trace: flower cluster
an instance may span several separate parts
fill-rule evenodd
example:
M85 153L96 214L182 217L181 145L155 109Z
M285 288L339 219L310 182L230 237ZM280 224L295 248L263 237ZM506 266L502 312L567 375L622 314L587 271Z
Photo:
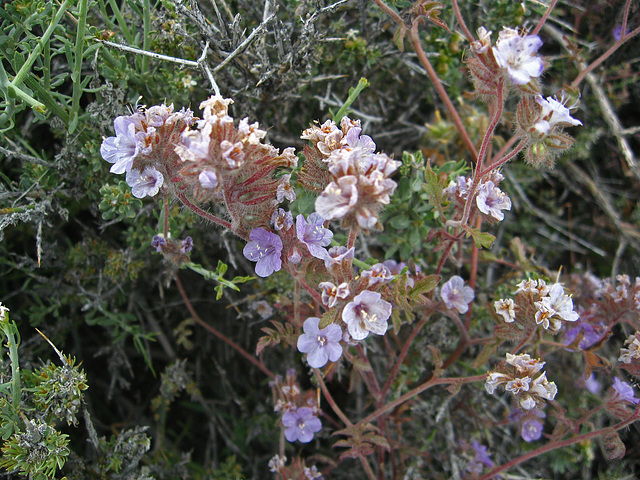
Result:
M511 299L500 299L493 303L496 313L501 316L505 323L512 323L517 321L526 327L530 326L534 323L554 334L558 333L562 326L562 322L574 322L578 320L579 314L574 309L572 298L564 293L564 288L559 282L549 286L543 279L528 279L518 283L515 300Z
M165 104L148 108L140 107L131 115L117 117L114 122L115 136L104 139L100 149L101 156L112 165L110 172L116 174L126 173L126 181L135 197L155 196L163 185L165 178L169 178L167 170L160 165L167 163L175 163L177 159L173 149L180 139L181 133L194 122L192 112L185 108L176 113L172 105Z
M296 378L296 370L288 370L285 379L278 375L270 384L274 398L274 411L282 413L282 425L284 429L285 438L291 442L299 441L303 443L309 443L313 438L315 433L321 430L322 424L318 417L319 411L313 391L302 392Z
M549 382L546 377L546 372L540 372L546 363L537 359L533 359L527 354L514 355L507 352L506 357L506 364L497 370L489 373L485 385L485 389L489 394L493 394L499 385L504 385L505 390L515 396L520 407L525 410L530 410L544 405L544 400L553 400L557 392L557 388L554 382Z
M361 135L360 122L345 117L341 120L340 128L332 121L327 121L320 127L314 126L304 131L301 138L308 140L312 143L305 150L306 161L305 168L298 179L302 184L322 191L315 204L315 211L327 220L340 219L343 228L359 227L368 230L381 227L378 221L378 215L383 206L388 204L397 184L390 178L402 163L391 159L387 155L375 152L376 146L369 136ZM312 179L311 172L316 172Z

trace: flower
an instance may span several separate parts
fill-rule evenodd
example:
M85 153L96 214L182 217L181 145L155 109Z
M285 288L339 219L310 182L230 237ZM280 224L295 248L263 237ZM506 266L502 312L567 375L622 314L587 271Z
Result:
M542 436L543 430L543 423L536 419L530 419L522 422L521 432L521 436L525 441L529 443L533 441L539 440Z
M322 301L327 307L332 308L337 303L338 299L343 299L347 298L350 294L348 283L344 282L337 286L330 282L322 282L318 284L322 291Z
M384 335L388 329L387 321L391 314L392 309L392 305L388 302L382 299L380 293L366 290L355 297L352 302L348 303L345 307L342 313L342 319L348 326L349 333L354 340L362 340L368 336L370 332L379 335Z
M481 444L475 439L472 443L472 447L474 451L474 457L470 460L465 469L467 472L472 473L478 474L482 473L484 467L492 468L494 464L490 457L487 447Z
M581 121L573 118L570 114L570 109L565 106L562 101L559 101L551 97L545 99L539 95L535 97L536 101L542 108L542 112L538 121L534 124L534 128L541 134L546 135L556 126L574 126L583 125ZM562 100L564 100L564 91Z
M352 261L353 261L355 250L354 246L348 249L344 246L336 246L329 248L327 257L324 260L325 266L327 270L331 270L339 266L345 266L350 267Z
M271 223L276 230L289 230L293 225L293 217L292 213L281 208L279 208L271 215Z
M314 434L321 430L322 426L321 422L313 413L313 409L306 407L302 407L294 410L290 410L283 415L282 419L282 423L285 428L285 437L290 442L300 441L302 443L309 443L313 438Z
M506 365L499 367L498 371L488 373L485 383L485 389L489 394L493 394L499 385L504 385L505 389L516 397L521 408L525 410L531 410L542 405L544 400L553 400L558 392L555 383L547 380L545 372L540 373L545 363L537 359L533 359L527 354L514 355L507 352L506 357Z
M395 277L387 266L382 263L378 263L369 269L362 272L360 277L368 279L368 286L370 287L379 283L382 284L392 281Z
M193 246L193 242L192 237L188 236L181 242L181 246L180 251L183 253L188 253L192 250Z
M494 307L497 313L503 317L506 323L511 323L515 321L515 303L513 299L501 299L493 303Z
M0 320L5 320L6 318L6 313L10 311L9 308L5 307L0 301Z
M626 382L621 381L617 376L614 379L613 387L619 400L626 401L630 403L637 404L640 402L640 399L636 398L634 394L634 390L632 386Z
M485 214L491 216L500 221L504 220L504 214L501 210L511 210L511 201L509 197L496 186L494 185L493 181L488 181L480 186L476 198L476 203L480 211Z
M206 189L214 189L218 184L218 180L216 175L214 171L210 170L203 170L199 175L198 180L201 186Z
M310 253L315 257L321 259L325 259L328 255L326 249L322 248L330 244L333 237L333 232L323 227L325 219L315 212L308 216L308 222L301 213L296 218L296 229L297 237L302 243L306 245Z
M316 211L326 219L336 219L341 218L351 211L358 201L357 177L349 175L340 178L335 182L329 183L323 192L317 199L315 205Z
M304 322L303 327L304 333L298 338L297 345L298 350L303 353L307 353L307 361L312 368L322 368L328 361L335 362L341 357L343 349L339 342L342 338L342 330L339 325L331 324L322 329L319 329L320 318L315 317L310 317Z
M307 480L320 480L324 478L318 470L316 466L314 465L311 467L304 467L303 470L305 476Z
M618 42L621 40L622 36L622 25L617 25L612 32L612 36L613 35L615 41ZM625 29L625 35L629 34L628 33L627 29L626 31Z
M625 345L628 345L628 348L620 348L620 355L617 361L628 364L636 360L640 360L640 332L636 332L628 337L625 341Z
M113 164L110 170L111 173L118 174L130 171L134 158L138 155L140 148L139 141L136 137L136 128L137 122L131 116L119 116L114 121L115 137L109 137L104 139L101 145L100 152L103 159Z
M164 237L163 237L159 235L155 235L152 239L151 244L152 247L156 249L156 253L157 252L162 254L163 248L161 248L167 244L167 242Z
M257 262L255 269L257 275L261 277L266 277L281 269L281 254L283 246L281 238L277 235L268 231L263 228L255 228L250 233L250 237L251 241L243 248L243 255L251 261Z
M535 307L538 309L535 315L536 324L541 324L543 328L548 329L555 334L561 327L560 319L565 321L572 322L578 320L579 314L574 311L572 298L564 294L564 290L561 284L557 283L552 285L547 296L543 296L541 300L534 303Z
M599 341L602 337L602 333L604 329L603 325L595 325L582 321L578 323L576 327L566 330L563 342L566 345L572 345L578 336L579 335L583 335L577 346L581 349L588 349Z
M137 198L143 198L146 196L155 196L158 192L164 181L164 177L159 171L152 167L147 167L141 172L135 169L127 170L126 177L126 182L132 189L132 194Z
M536 54L543 42L537 35L532 35L520 36L516 30L505 27L500 33L496 45L492 49L495 59L499 66L507 71L510 81L515 85L525 85L530 82L531 77L540 77L544 68L544 61Z
M441 296L447 308L451 309L456 308L461 315L468 311L468 305L475 297L474 290L470 287L464 287L464 280L458 276L454 276L444 284L441 290Z
M268 463L268 465L270 472L276 473L285 467L286 462L288 457L276 455L270 459Z
M277 186L276 199L279 204L286 198L289 202L293 202L296 198L296 194L293 188L290 183L291 174L283 175L281 183Z

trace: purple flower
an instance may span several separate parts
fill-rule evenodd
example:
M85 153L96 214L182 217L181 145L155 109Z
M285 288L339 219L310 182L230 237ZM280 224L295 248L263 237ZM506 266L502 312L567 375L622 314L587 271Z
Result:
M521 431L521 435L522 439L529 443L538 440L542 438L543 428L544 427L542 422L536 419L528 419L522 423Z
M293 225L293 217L292 213L281 208L279 208L271 215L271 223L277 231L284 230L289 230Z
M156 249L156 253L157 252L162 254L163 248L161 248L167 244L167 242L164 237L163 237L159 235L155 235L152 239L151 244L152 247Z
M216 175L214 171L208 170L203 170L199 175L198 179L201 186L206 189L214 189L218 184L218 180Z
M391 314L392 309L392 305L388 302L382 299L380 293L366 290L355 297L354 300L346 305L342 313L342 319L348 326L349 333L354 340L362 340L368 336L370 332L379 335L384 335L388 327L387 321Z
M615 41L618 42L622 37L622 25L618 25L613 31L612 33ZM627 35L629 31L625 31L625 35Z
M187 236L181 243L181 249L180 249L182 253L188 253L192 250L193 246L193 241L191 237Z
M441 296L447 308L451 309L456 308L461 315L468 311L468 304L476 297L472 288L464 285L464 280L458 276L453 276L450 280L443 285L441 292Z
M490 457L487 447L481 444L475 439L472 443L472 447L475 453L474 457L470 460L465 469L467 472L479 474L483 472L484 467L492 468L494 464Z
M160 188L163 184L164 179L162 174L159 171L152 167L147 167L141 172L135 169L127 170L126 177L126 182L132 189L132 194L137 198L143 198L146 196L154 196L158 193Z
M593 325L585 322L581 322L575 327L567 330L564 336L563 343L566 345L571 345L582 331L582 338L577 346L581 349L588 349L601 339L601 333L595 329ZM602 328L598 329L602 331Z
M511 210L511 201L508 196L497 187L492 181L488 181L480 186L476 198L476 203L479 210L483 213L491 216L500 221L504 220L504 214L501 210Z
M320 318L314 317L310 317L303 324L304 333L298 338L297 345L298 350L303 353L307 353L307 361L312 368L322 368L328 361L335 362L341 357L343 351L339 341L342 339L342 329L337 324L331 324L322 329L319 329Z
M313 413L313 409L306 407L302 407L295 410L291 410L285 413L282 418L282 423L285 428L285 437L290 442L300 441L302 443L307 443L312 440L315 433L321 430L322 426L321 422Z
M620 400L623 400L637 405L640 401L639 399L635 397L633 387L629 384L620 380L617 376L614 379L613 388L617 394Z
M544 61L536 54L543 42L537 35L520 36L516 30L505 28L500 33L495 47L492 48L495 59L499 66L507 71L509 78L514 85L525 85L530 82L531 77L540 77L544 68Z
M582 380L584 388L588 390L591 393L597 395L600 393L601 386L593 373L585 380L581 376L579 380Z
M134 159L139 152L139 144L136 135L136 122L131 116L119 116L114 120L114 125L116 136L105 138L102 143L100 150L102 157L107 161L114 164L109 171L112 173L119 174L130 171Z
M316 213L312 213L308 218L308 222L301 213L296 218L296 229L297 237L302 243L306 245L310 253L315 257L321 259L326 259L328 255L324 247L330 244L333 237L333 232L323 227L325 219Z
M281 269L281 254L283 246L281 238L277 235L268 231L263 228L256 228L251 231L250 236L251 241L244 247L243 252L244 256L251 261L257 262L255 269L257 275L261 277L266 277Z

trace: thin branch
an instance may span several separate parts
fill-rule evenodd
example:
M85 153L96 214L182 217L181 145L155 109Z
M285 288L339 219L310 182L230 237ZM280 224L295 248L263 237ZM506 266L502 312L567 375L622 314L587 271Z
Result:
M532 30L531 35L537 35L545 23L549 15L555 6L557 2L557 0L552 0L551 4L549 6L542 17L540 19L537 25L533 31Z

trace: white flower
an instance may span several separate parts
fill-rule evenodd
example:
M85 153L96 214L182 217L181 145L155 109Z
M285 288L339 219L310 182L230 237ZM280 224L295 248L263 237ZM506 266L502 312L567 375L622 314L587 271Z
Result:
M505 28L499 33L499 38L492 50L495 58L499 66L507 71L509 78L514 85L525 85L530 82L531 77L540 77L544 68L544 63L540 57L536 54L543 42L537 35L520 36L516 30Z
M503 317L506 323L511 323L515 321L515 302L511 299L501 299L493 303L494 307L497 313Z
M566 107L563 103L551 97L544 99L539 94L536 98L536 102L542 107L542 111L540 119L535 123L534 128L540 133L546 135L557 125L564 126L573 126L582 125L582 122L570 116L570 109Z
M620 356L618 359L619 362L627 363L627 364L640 359L640 345L639 332L638 332L628 337L624 344L628 344L628 348L620 348Z

